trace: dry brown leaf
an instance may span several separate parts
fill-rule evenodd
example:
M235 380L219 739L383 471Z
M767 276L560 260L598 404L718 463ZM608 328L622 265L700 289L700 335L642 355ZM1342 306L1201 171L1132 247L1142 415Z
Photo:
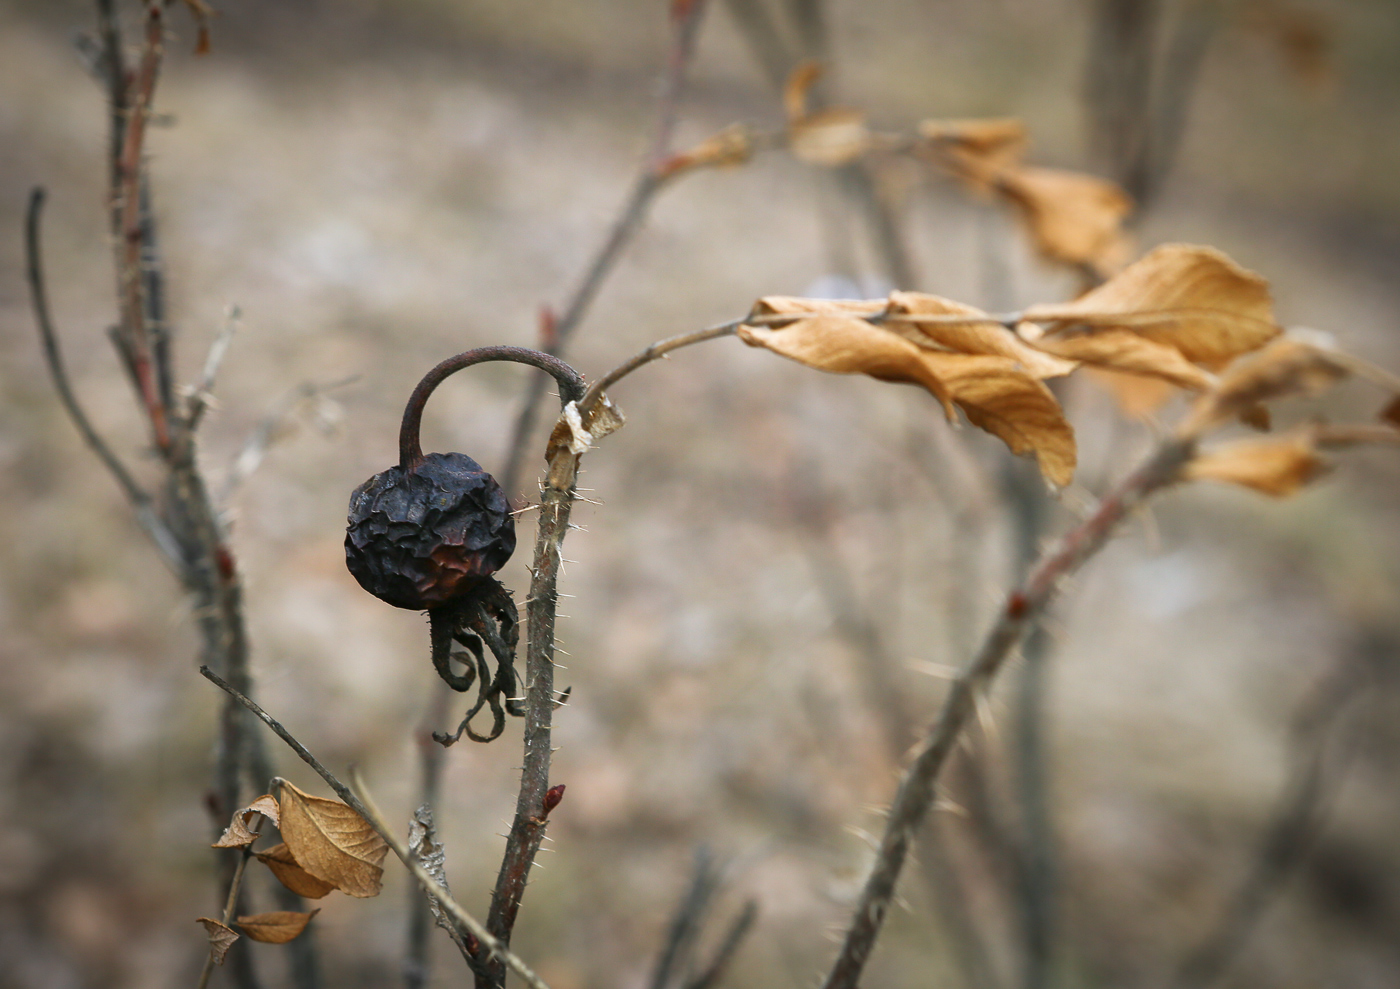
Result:
M1058 377L1069 373L1077 366L1070 360L1063 360L1029 346L999 322L988 320L981 322L947 322L931 319L926 321L901 324L914 327L934 344L958 353L1008 357L1018 362L1031 375L1038 378ZM985 313L979 309L933 295L896 291L889 296L889 312L893 314L936 317L986 317Z
M270 795L264 794L253 801L250 805L235 812L228 827L220 838L210 847L219 848L244 848L256 841L259 835L248 828L254 816L260 814L268 818L275 827L279 822L279 810L276 800Z
M1116 184L1084 173L1028 166L1006 168L997 176L996 189L1019 207L1038 250L1050 260L1075 265L1084 265L1105 276L1119 270L1131 255L1131 245L1123 229L1123 221L1134 208L1131 200Z
M758 300L751 313L751 317L792 315L795 319L805 316L819 314L845 314L871 316L884 311L888 302L882 299L862 300L836 299L816 299L782 296L767 296ZM764 325L776 327L788 324L782 321L767 321Z
M1275 340L1263 349L1239 360L1222 373L1214 393L1205 397L1202 415L1214 422L1242 415L1249 409L1270 401L1296 396L1315 396L1325 391L1348 373L1345 365L1323 348L1293 337L1283 337Z
M1215 370L1241 354L1256 350L1278 335L1268 284L1261 276L1242 268L1218 250L1195 245L1169 244L1158 247L1108 281L1070 303L1032 305L1024 314L1028 320L1049 324L1051 332L1077 327L1095 329L1124 328L1155 342L1174 347L1190 362Z
M951 394L932 363L933 358L943 356L927 350L896 334L876 327L856 316L833 312L810 315L778 328L743 325L737 333L750 346L762 347L815 369L842 374L862 373L881 380L922 385L939 399L950 419L954 416Z
M318 908L308 912L277 911L237 917L236 924L251 940L264 943L280 944L289 942L301 934L314 916L320 912Z
M848 108L832 107L791 122L788 133L790 149L796 158L810 164L832 167L844 165L862 156L870 147L871 137L862 112Z
M222 965L229 948L238 940L239 934L219 921L206 917L199 917L196 921L205 927L208 938L211 957L216 965Z
M1160 379L1180 387L1200 392L1211 387L1214 381L1212 376L1187 360L1175 348L1149 340L1128 330L1111 328L1087 332L1071 332L1060 334L1043 334L1035 324L1023 324L1023 335L1034 346L1054 355L1103 369Z
M808 97L812 87L824 72L820 62L808 60L795 67L786 80L783 93L783 104L789 123L795 123L806 117Z
M284 842L254 855L268 867L274 875L285 887L303 897L318 900L333 891L336 887L313 876L307 872L298 864Z
M1276 497L1282 497L1292 494L1325 471L1329 464L1317 451L1312 435L1306 431L1289 435L1260 439L1240 440L1200 452L1182 471L1185 480L1212 480L1236 484Z
M379 894L382 883L382 862L389 846L354 809L341 802L309 795L284 780L281 784L281 834L296 863L309 874L352 896L368 898Z
M1057 487L1066 487L1073 478L1077 457L1074 432L1055 397L1043 383L1029 374L1012 358L994 356L930 353L929 358L938 375L973 424L1003 440L1017 455L1034 454L1044 477Z
M657 177L663 179L670 178L686 171L704 167L735 167L746 163L753 153L753 139L747 128L740 124L734 124L707 139L691 149L671 156L657 166Z

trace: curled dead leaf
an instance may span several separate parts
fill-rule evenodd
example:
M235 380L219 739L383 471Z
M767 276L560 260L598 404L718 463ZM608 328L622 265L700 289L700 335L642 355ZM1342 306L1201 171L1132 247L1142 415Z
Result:
M281 788L282 836L296 863L309 874L352 896L370 898L379 894L382 883L382 862L388 850L387 844L355 810L344 803L307 794L282 779Z
M1315 396L1325 391L1348 373L1347 365L1331 352L1309 341L1287 336L1276 339L1264 348L1237 361L1223 372L1214 391L1202 397L1190 423L1190 428L1201 429L1243 415L1267 402L1293 396Z
M1115 183L1087 174L1063 170L1018 165L1000 171L995 184L996 190L1018 207L1039 252L1051 261L1085 266L1104 277L1120 269L1131 255L1131 244L1123 229L1123 222L1134 207L1131 200Z
M918 130L925 152L953 170L956 175L982 189L989 189L995 178L1005 170L1018 164L1029 144L1028 132L1023 122L1012 118L989 118L985 119L927 120L920 123Z
M333 891L336 887L313 876L307 872L298 864L285 843L281 843L255 855L258 860L266 864L275 877L288 889L305 898L319 899Z
M1025 319L1046 325L1051 334L1072 330L1091 333L1121 328L1157 343L1175 348L1189 361L1213 370L1240 355L1258 349L1281 332L1275 322L1267 281L1212 248L1194 245L1170 244L1156 248L1100 286L1069 303L1033 305L1024 312Z
M913 327L932 344L956 353L1008 357L1017 362L1031 375L1038 378L1056 377L1070 373L1076 365L1073 361L1062 359L1029 346L998 321L992 319L979 309L933 295L896 291L889 296L888 312L893 315L929 317L925 320L903 321L901 325Z
M206 917L200 917L195 920L205 927L209 943L210 955L216 965L222 965L229 949L239 939L239 934L219 921Z
M260 815L267 817L275 827L279 822L279 809L276 800L270 795L264 794L247 806L236 811L223 834L211 847L218 848L244 848L254 843L259 835L249 827L255 816Z
M1052 485L1063 488L1071 482L1076 467L1077 452L1074 432L1052 392L1011 357L932 353L929 358L937 373L972 424L998 437L1017 455L1035 455L1042 474Z
M657 167L657 177L663 179L670 178L686 171L706 167L735 167L746 163L753 154L753 137L744 125L736 124L728 127L688 150L671 156Z
M918 384L930 391L942 404L949 419L953 417L952 397L931 360L939 356L894 333L874 326L857 316L829 312L803 317L778 328L746 325L739 327L738 334L750 346L761 347L815 369L842 374L865 374L884 381Z
M828 167L835 167L847 164L864 155L871 145L871 136L865 122L864 114L855 109L834 107L791 121L788 131L789 147L795 157L807 163Z
M314 916L320 912L318 908L308 912L277 911L237 917L236 924L251 940L264 943L280 944L289 942L301 934Z
M1239 440L1202 451L1183 468L1183 480L1212 480L1235 484L1275 497L1284 497L1292 494L1327 470L1329 464L1318 452L1314 437L1310 431L1301 431L1290 434L1262 439Z

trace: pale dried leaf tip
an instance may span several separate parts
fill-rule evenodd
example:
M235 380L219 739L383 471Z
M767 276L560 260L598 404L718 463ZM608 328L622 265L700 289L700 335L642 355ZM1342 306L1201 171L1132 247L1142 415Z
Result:
M415 811L409 826L408 845L410 856L418 861L443 890L450 892L445 866L445 846L436 839L434 818L431 809L426 803ZM446 916L437 898L428 893L429 906L438 926L451 931L455 929Z
M271 796L266 794L259 797L248 806L236 811L224 833L211 847L218 848L244 848L254 843L260 835L249 828L254 817L260 814L268 818L275 827L279 824L279 810L276 800Z

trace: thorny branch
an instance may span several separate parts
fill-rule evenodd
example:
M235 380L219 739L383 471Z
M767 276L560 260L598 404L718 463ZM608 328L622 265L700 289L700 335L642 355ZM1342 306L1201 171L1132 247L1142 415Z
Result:
M1120 522L1149 496L1175 482L1196 448L1196 435L1182 432L1165 440L1143 466L1130 475L1105 497L1093 514L1065 536L1008 597L976 656L952 683L937 720L915 749L913 760L904 773L890 811L875 864L868 877L837 958L824 983L825 989L855 989L882 925L913 838L934 802L935 784L963 729L975 712L978 697L990 687L991 682L1054 597L1060 583L1100 549Z
M489 933L482 924L465 911L416 859L387 825L362 783L352 768L352 787L347 786L325 768L299 740L257 704L207 667L202 665L200 673L265 724L326 782L339 797L366 821L394 852L414 876L426 894L435 898L457 923L479 941L485 951L497 956L534 989L549 988L529 967Z
M251 841L247 846L243 847L231 882L220 921L225 928L230 926L236 911L243 879L248 861L253 854ZM207 956L195 989L206 989L215 964L215 959L212 951ZM248 825L248 829L254 836L258 835L264 819L261 814L255 814Z
M600 288L643 223L654 198L673 177L665 169L687 71L694 54L699 27L708 0L690 0L672 5L672 40L652 147L614 224L558 319L551 321L551 330L543 348L553 355L561 355L575 331L584 318ZM513 499L520 484L527 444L544 395L545 381L533 380L513 431L500 481L507 496Z

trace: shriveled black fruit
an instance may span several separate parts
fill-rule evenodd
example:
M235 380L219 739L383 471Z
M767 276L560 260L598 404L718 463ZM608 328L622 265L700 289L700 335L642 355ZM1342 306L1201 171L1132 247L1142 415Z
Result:
M459 453L423 455L418 437L424 405L437 386L454 372L484 361L513 361L544 369L557 380L562 404L578 401L584 396L583 381L576 371L554 356L516 347L501 346L474 349L443 361L424 375L407 402L399 434L399 464L368 479L351 496L345 546L348 568L363 588L391 605L429 613L431 662L441 678L454 690L464 693L476 685L479 693L455 733L433 732L435 740L450 746L465 732L474 741L487 742L501 735L507 715L523 718L526 709L518 694L514 664L520 622L511 593L491 576L507 562L515 547L514 521L502 487L471 458ZM492 716L491 730L483 735L471 728L471 720L488 705ZM486 649L497 664L492 676Z
M407 470L396 466L375 475L352 493L345 547L348 568L363 588L386 602L401 608L425 611L464 597L507 562L515 547L514 523L506 496L495 479L471 458L459 453L431 453Z

